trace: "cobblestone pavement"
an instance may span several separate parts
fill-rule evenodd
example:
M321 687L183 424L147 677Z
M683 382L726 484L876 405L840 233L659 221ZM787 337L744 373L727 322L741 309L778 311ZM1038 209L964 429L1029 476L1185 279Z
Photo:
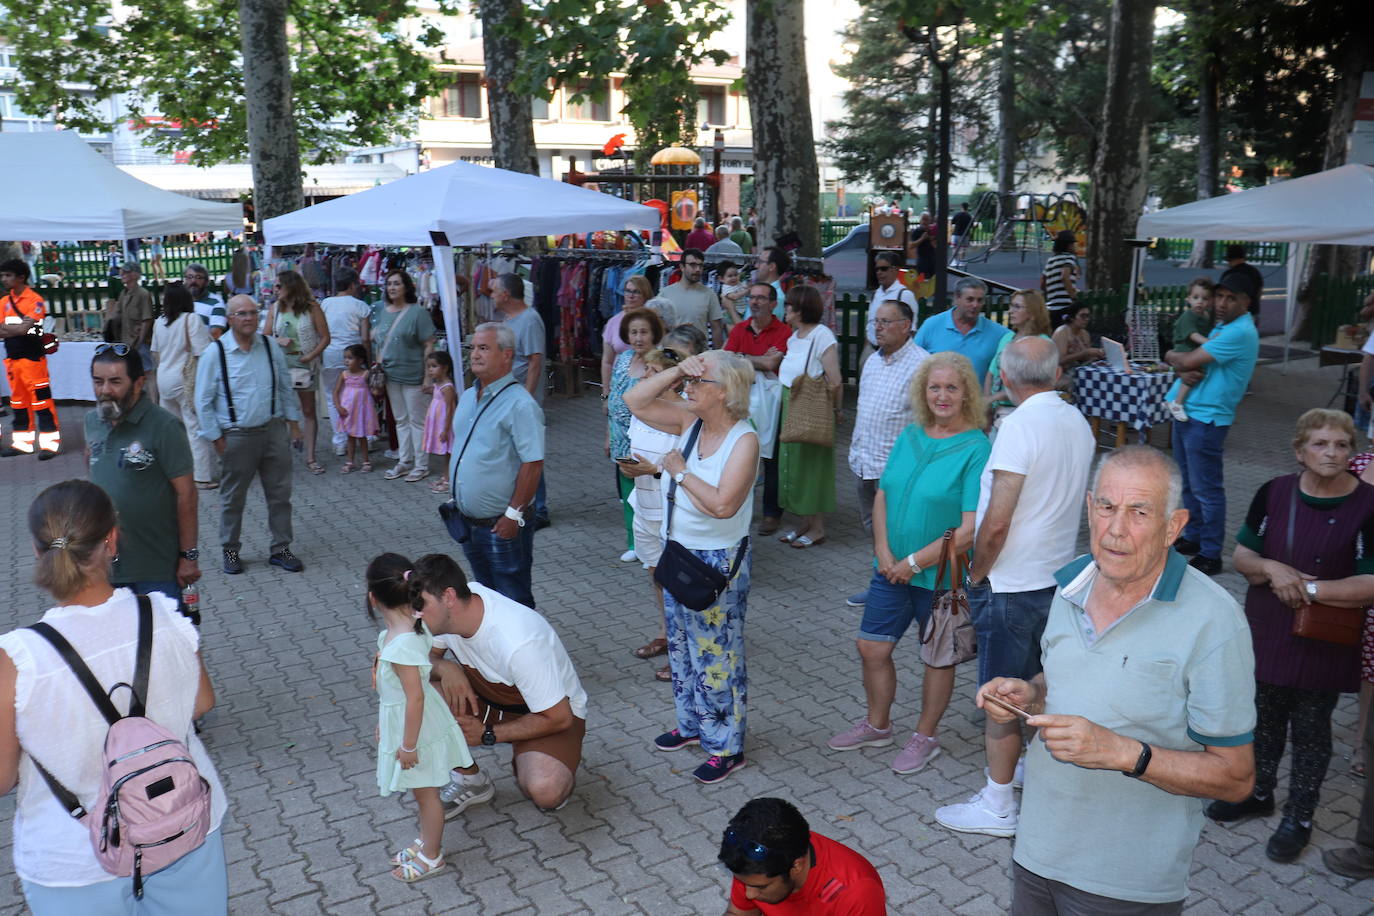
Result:
M749 797L774 794L794 800L817 829L862 850L880 868L894 913L997 913L1009 906L1009 842L948 832L933 823L933 809L971 794L982 781L981 719L971 702L975 666L965 665L940 735L945 752L920 774L899 778L887 767L892 750L829 754L823 741L861 712L860 674L853 639L859 615L842 600L865 584L870 559L844 462L828 544L803 553L768 539L757 544L748 631L751 697L748 767L717 786L700 786L688 777L696 756L656 754L648 742L672 723L669 689L651 678L656 664L629 655L656 630L649 586L641 569L617 562L624 538L597 398L549 401L549 494L555 525L536 537L535 594L572 654L592 702L578 789L563 811L542 814L520 796L509 773L509 748L475 750L475 759L497 777L497 798L450 823L446 836L450 873L409 888L387 877L386 856L416 835L412 800L377 796L371 740L376 712L368 674L376 630L364 614L361 576L367 560L380 551L455 551L440 525L428 486L336 472L341 461L327 456L328 476L296 475L294 548L308 566L297 576L266 566L266 521L256 489L245 520L245 575L230 580L217 569L215 493L201 506L201 546L211 557L203 583L203 647L220 698L203 733L231 799L224 830L234 913L711 914L722 912L726 876L714 863L715 844L729 815ZM1273 822L1253 821L1234 830L1208 822L1195 856L1188 908L1193 913L1354 913L1374 911L1374 882L1355 883L1325 872L1318 851L1350 842L1364 784L1348 772L1356 702L1347 696L1336 710L1336 749L1310 849L1294 865L1273 865L1262 851ZM1291 468L1291 424L1303 408L1324 402L1336 384L1336 369L1321 370L1308 358L1281 375L1277 366L1262 366L1228 443L1226 471L1231 532L1260 483ZM32 621L47 603L28 582L33 557L21 524L27 504L43 485L84 473L78 445L82 406L69 405L61 412L71 450L51 463L12 459L1 465L0 512L12 522L0 543L0 559L13 571L0 586L0 629ZM22 912L22 897L10 863L12 795L0 801L0 915ZM898 728L914 728L920 687L914 646L899 649ZM1221 579L1239 596L1243 582L1229 571Z

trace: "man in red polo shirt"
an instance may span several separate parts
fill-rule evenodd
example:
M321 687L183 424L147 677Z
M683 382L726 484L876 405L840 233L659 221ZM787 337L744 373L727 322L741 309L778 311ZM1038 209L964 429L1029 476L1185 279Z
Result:
M883 916L887 913L885 892L879 873L861 854L842 844L810 830L805 818L790 803L778 798L757 798L745 804L727 825L717 858L734 874L726 916L746 916L753 913L816 916Z
M756 372L776 378L776 372L786 351L792 331L791 327L774 316L778 290L772 285L765 283L753 283L748 290L749 318L736 324L731 330L724 349L744 356L753 366ZM764 474L763 509L759 532L761 536L771 535L778 529L783 511L778 503L778 474L776 456L766 454L761 458ZM773 443L777 442L777 425L781 418L775 415L771 421L774 425Z
M0 338L4 341L6 370L14 416L12 445L0 449L0 456L8 457L33 453L37 444L40 461L55 457L61 444L55 405L52 399L47 366L41 335L46 306L43 299L28 286L30 271L28 264L19 258L0 262Z

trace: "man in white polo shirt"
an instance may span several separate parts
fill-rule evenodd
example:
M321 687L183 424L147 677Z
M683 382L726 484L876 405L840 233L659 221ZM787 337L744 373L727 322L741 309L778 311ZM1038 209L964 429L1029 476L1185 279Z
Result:
M1040 643L1055 591L1055 571L1073 559L1095 443L1088 423L1077 409L1065 403L1053 388L1060 374L1058 347L1050 340L1030 336L1008 345L1000 360L1002 382L1016 409L1004 419L983 472L968 596L978 638L979 684L997 677L1032 678L1041 671ZM1016 833L1017 811L1012 785L1023 738L1019 720L1000 724L989 717L984 724L988 774L985 787L965 803L938 808L935 820L952 830L1006 837Z

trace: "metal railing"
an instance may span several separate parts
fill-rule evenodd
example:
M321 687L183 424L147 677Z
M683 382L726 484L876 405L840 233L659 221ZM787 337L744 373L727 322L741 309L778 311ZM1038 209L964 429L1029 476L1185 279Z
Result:
M1228 245L1243 244L1246 249L1248 262L1261 264L1282 265L1287 263L1288 253L1288 244L1283 242L1254 242L1214 241L1212 252L1214 263L1225 264L1225 250ZM1184 260L1190 256L1193 244L1193 239L1158 238L1149 250L1152 258L1163 260Z
M97 282L110 279L109 246L90 245L80 246L45 245L42 257L37 266L39 275L59 272L66 282ZM233 255L241 246L238 241L227 241L211 243L165 243L161 262L162 271L167 278L179 278L188 263L198 262L205 265L213 278L229 272ZM153 265L149 248L145 246L140 248L139 257L144 275L153 280ZM118 253L122 258L122 247Z

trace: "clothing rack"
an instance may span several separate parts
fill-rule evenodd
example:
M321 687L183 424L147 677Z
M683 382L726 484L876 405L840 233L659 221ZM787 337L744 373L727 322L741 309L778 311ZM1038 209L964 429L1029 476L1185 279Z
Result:
M602 249L573 248L552 248L539 256L566 259L591 260L597 259L608 260L618 260L630 262L652 259L652 252L645 250Z

